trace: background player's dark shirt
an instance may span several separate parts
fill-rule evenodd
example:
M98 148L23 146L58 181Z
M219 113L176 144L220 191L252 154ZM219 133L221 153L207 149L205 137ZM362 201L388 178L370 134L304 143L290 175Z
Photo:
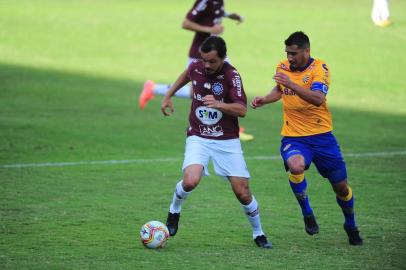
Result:
M190 20L198 24L205 26L212 26L216 24L220 24L222 18L224 14L224 7L223 0L197 0L192 8L188 13L186 17ZM210 36L210 33L199 32L195 32L194 38L191 46L189 52L189 57L198 59L200 58L199 49L200 46L206 38Z
M239 137L239 130L238 117L232 116L224 113L219 110L205 107L202 98L208 95L213 95L215 99L227 103L238 103L247 106L247 99L243 87L240 75L236 69L225 61L223 66L219 73L211 75L206 75L203 60L198 60L189 64L188 71L188 75L192 85L192 100L191 109L189 117L189 127L187 131L187 136L196 135L205 138L222 140L223 139L233 139Z

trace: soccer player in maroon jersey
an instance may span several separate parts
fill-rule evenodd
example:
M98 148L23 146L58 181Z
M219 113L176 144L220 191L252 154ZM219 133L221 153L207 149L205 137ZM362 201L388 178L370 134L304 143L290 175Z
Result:
M162 114L169 116L175 111L170 98L187 83L192 82L193 92L187 135L185 154L183 165L183 179L177 183L166 223L172 237L176 234L183 202L200 182L202 176L208 175L208 164L211 158L216 173L229 181L234 192L248 218L252 228L254 241L259 247L271 249L272 245L267 239L262 229L257 201L250 191L249 182L250 175L244 159L239 136L239 130L238 117L244 117L247 110L247 101L240 75L237 70L226 61L226 45L222 37L209 36L200 47L201 59L192 62L171 87L163 99L161 106Z
M211 35L220 35L223 31L222 18L225 17L235 20L241 23L243 19L240 15L233 13L229 14L224 11L224 4L223 0L196 0L193 6L187 14L181 28L195 32L194 37L189 52L189 59L187 65L188 65L193 61L200 58L199 48L204 40ZM165 95L171 86L167 84L159 84L155 83L151 80L147 80L145 83L139 98L139 105L142 110L155 95ZM191 98L192 94L190 85L186 85L174 94L179 97ZM249 141L253 139L252 135L244 133L243 129L241 127L240 134L241 140Z

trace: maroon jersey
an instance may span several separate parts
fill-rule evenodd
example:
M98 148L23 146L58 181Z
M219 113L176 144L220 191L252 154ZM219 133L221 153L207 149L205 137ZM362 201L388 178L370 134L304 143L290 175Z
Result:
M232 116L224 113L216 109L206 107L202 99L207 95L213 95L215 99L225 103L239 103L246 107L247 103L247 99L243 87L240 75L236 69L225 61L222 69L218 73L211 75L205 74L204 64L202 60L198 60L188 65L188 75L192 85L193 94L190 114L189 117L189 127L187 131L187 136L196 135L205 138L222 140L223 139L233 139L239 137L239 130L238 117Z
M220 24L224 13L224 7L223 0L196 0L195 4L186 16L190 20L200 25L207 26L212 26L216 24ZM206 38L210 36L210 33L199 32L195 32L194 38L191 47L189 51L189 57L199 59L201 58L199 51L200 46Z

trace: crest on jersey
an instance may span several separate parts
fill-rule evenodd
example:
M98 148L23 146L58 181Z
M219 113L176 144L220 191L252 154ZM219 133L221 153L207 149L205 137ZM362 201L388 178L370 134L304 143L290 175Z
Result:
M217 82L213 84L212 90L215 95L219 95L223 93L223 85L221 83Z
M305 83L306 84L309 80L310 79L309 75L305 75L303 78L303 83Z

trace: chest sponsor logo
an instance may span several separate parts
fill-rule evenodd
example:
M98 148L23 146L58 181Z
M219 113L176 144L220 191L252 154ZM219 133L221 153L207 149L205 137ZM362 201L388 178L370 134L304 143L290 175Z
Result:
M222 112L216 109L210 108L203 106L198 106L200 107L196 108L195 113L196 116L200 121L201 122L206 125L213 125L217 123L221 120L222 116Z
M283 90L283 94L286 95L291 96L295 96L296 94L295 92L290 89L285 87Z
M221 83L217 82L213 84L212 90L215 95L219 95L223 93L223 85Z

